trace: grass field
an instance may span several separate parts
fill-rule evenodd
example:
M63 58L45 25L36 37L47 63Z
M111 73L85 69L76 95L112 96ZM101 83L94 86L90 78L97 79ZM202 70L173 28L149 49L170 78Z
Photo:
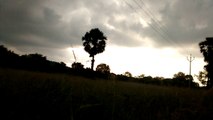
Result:
M24 71L7 69L0 69L0 112L0 120L13 120L17 119L26 120L85 120L89 119L94 120L202 120L213 119L213 90L183 88L167 87L150 85L127 82L123 82L115 80L103 80L95 79L93 80L82 77L63 74L55 74Z

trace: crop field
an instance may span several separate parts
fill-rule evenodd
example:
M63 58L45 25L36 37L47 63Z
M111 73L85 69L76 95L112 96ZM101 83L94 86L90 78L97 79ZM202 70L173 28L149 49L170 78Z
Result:
M114 80L89 79L84 77L64 74L35 72L7 69L0 69L0 120L13 120L17 119L26 120L89 120L87 119L96 120L205 120L213 120L213 90L183 88L159 86L142 84L131 82L125 82Z

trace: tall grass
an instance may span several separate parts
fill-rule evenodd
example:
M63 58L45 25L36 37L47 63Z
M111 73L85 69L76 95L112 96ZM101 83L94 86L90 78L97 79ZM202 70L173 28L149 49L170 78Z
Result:
M166 87L126 82L122 82L114 80L93 80L78 76L74 76L62 74L54 74L5 69L0 69L0 106L1 112L0 118L10 120L14 119L31 120L45 120L49 119L56 120L83 120L87 119L100 120L153 120L157 119L160 120L186 120L190 119L197 120L210 118L213 111L213 91L211 90L207 91L199 89L194 89L170 87Z

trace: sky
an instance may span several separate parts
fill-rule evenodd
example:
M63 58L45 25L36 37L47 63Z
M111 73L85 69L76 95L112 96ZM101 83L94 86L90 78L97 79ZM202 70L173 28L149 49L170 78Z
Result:
M189 62L187 58L191 54L195 58L192 63L192 75L196 74L203 69L204 64L202 55L199 50L199 42L204 41L206 37L211 37L213 30L213 14L213 0L0 0L0 44L5 46L10 49L19 54L39 53L47 57L47 59L54 61L63 62L70 66L74 61L81 62L86 67L90 67L90 59L89 54L85 52L82 43L82 37L87 32L94 28L99 28L107 38L107 44L104 52L95 56L95 67L102 62L110 66L111 72L118 74L122 74L128 70L134 77L142 74L154 76L173 77L174 74L180 71L189 74ZM76 56L76 60L74 59L73 50Z

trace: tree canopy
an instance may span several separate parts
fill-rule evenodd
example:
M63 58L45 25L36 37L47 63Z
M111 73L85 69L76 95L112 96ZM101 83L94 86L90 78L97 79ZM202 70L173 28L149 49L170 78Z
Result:
M75 62L72 64L72 68L75 69L80 70L84 69L84 65L79 62Z
M206 40L199 43L200 51L203 55L204 57L204 61L207 63L204 67L207 72L207 79L208 77L207 83L207 87L209 88L213 86L213 38L206 38Z
M84 49L85 51L89 53L90 57L92 57L91 68L93 71L94 64L94 60L95 62L94 57L95 55L101 53L105 50L106 42L107 38L104 36L103 32L98 29L99 28L93 28L95 29L91 29L88 33L87 31L86 33L82 38Z
M125 75L123 76L132 77L132 74L129 72L127 71L123 74Z
M179 73L174 74L173 80L175 85L180 86L188 87L192 87L197 86L193 81L193 77L190 75L186 75L186 74L182 72L177 72Z
M40 54L37 53L33 54L23 55L19 55L15 53L14 52L9 50L5 47L2 45L0 45L0 68L12 68L28 70L38 71L47 72L65 72L67 69L66 64L62 62L58 63L59 62L50 61L45 58L47 57Z
M207 84L207 72L205 71L199 71L198 75L195 75L197 78L201 83L201 84L206 86Z
M110 73L110 69L109 65L107 65L103 63L99 64L96 68L96 71L103 73Z

